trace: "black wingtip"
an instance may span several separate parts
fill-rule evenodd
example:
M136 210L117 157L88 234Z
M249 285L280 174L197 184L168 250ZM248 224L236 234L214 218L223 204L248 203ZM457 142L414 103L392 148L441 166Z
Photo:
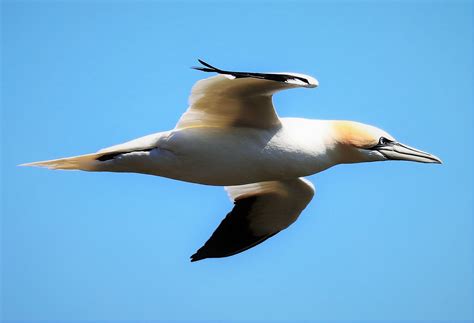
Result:
M298 75L292 74L279 74L265 73L243 72L238 72L219 69L211 65L200 59L197 60L205 67L190 67L193 69L206 72L214 72L220 74L229 75L234 77L232 78L251 78L262 79L284 83L290 83L289 80L298 80L307 84L306 88L307 87L316 87L318 84L312 84L309 80L304 77Z
M215 70L219 70L217 68L211 65L200 59L198 59L198 62L207 67Z
M211 72L222 73L223 71L211 65L200 59L198 59L198 62L204 66L206 67L195 67L197 66L190 67L193 69L206 72Z
M190 68L193 69L205 72L216 72L215 70L208 68L202 67L198 67L194 66Z
M200 260L205 259L205 257L199 256L198 253L193 254L190 258L190 261L193 262L199 261Z

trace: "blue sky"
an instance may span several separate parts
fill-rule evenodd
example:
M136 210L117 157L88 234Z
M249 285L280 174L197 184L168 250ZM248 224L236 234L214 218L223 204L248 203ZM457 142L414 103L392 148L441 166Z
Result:
M235 2L84 2L2 1L2 316L4 320L97 321L240 320L379 321L474 321L473 240L473 7L471 2L442 1L241 3ZM446 163L439 165L393 162L338 166L309 178L317 187L316 197L294 225L258 247L233 257L190 263L188 257L205 242L231 206L222 188L190 184L157 177L132 174L65 172L15 167L21 163L87 153L140 136L172 128L187 105L187 97L193 83L208 75L189 69L199 57L226 69L258 71L293 71L314 75L322 85L316 90L299 89L278 94L274 101L281 116L356 120L383 128L402 142L438 155Z

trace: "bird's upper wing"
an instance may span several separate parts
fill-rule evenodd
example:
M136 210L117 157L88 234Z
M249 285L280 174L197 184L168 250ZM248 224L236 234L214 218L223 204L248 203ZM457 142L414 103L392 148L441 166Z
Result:
M315 87L319 84L314 78L305 75L292 73L261 73L237 72L220 70L200 60L198 61L206 67L196 67L194 68L206 72L215 72L221 74L216 76L201 80L193 86L189 100L189 108L182 116L176 125L177 129L198 126L208 126L227 127L234 126L264 128L278 126L280 122L272 104L272 96L275 92L285 89L300 87Z
M230 256L239 253L255 246L276 234L293 223L311 200L315 192L314 187L310 182L302 178L284 181L270 181L237 186L226 187L227 192L234 202L234 206L217 228L207 242L191 257L191 261L196 261L207 258L217 258Z

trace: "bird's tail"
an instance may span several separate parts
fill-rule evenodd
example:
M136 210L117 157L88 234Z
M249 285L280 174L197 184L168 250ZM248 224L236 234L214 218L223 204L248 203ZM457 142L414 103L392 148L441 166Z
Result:
M27 163L18 166L27 166L44 167L50 169L73 170L80 170L91 171L98 170L98 166L100 165L100 161L97 159L104 155L103 153L92 153L94 154L89 154L71 157L65 158L56 159L52 160Z

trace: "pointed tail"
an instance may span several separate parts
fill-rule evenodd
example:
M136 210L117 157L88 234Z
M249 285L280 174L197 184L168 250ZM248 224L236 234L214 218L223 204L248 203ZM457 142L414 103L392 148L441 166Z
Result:
M52 160L27 163L18 166L27 166L44 167L50 169L73 170L80 170L91 171L98 170L98 166L100 165L100 161L97 159L101 156L105 154L102 153L92 153L94 154L89 154L71 157Z

